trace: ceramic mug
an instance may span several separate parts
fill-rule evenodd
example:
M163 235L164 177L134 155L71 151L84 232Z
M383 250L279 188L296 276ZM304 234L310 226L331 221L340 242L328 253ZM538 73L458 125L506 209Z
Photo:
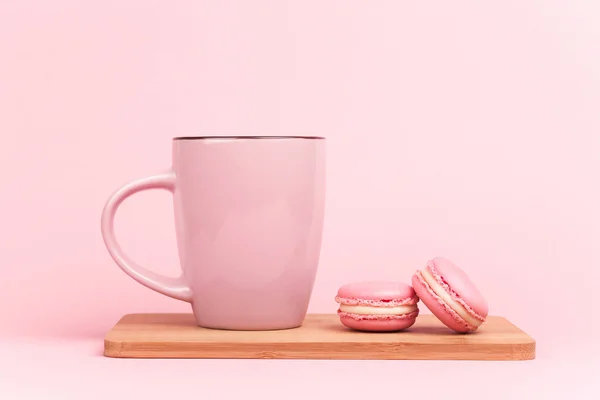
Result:
M101 220L101 229L105 245L114 262L128 275L141 284L161 294L190 303L197 324L204 328L239 330L268 330L293 328L301 325L306 315L319 263L324 217L325 189L325 139L321 137L288 136L220 137L175 137L172 142L172 167L167 171L129 182L113 193L105 204ZM120 248L114 234L114 217L120 204L132 194L149 189L165 189L173 193L177 245L182 273L179 278L162 276L135 263Z

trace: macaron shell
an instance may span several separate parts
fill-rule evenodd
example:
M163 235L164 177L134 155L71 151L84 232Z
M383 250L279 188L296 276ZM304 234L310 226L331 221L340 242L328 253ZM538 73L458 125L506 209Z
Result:
M433 273L439 275L458 296L478 314L485 319L489 311L487 302L475 285L464 271L450 261L442 257L436 257L428 263L428 267L433 266Z
M337 296L341 298L372 300L378 301L391 300L400 300L414 298L415 292L411 286L400 282L364 282L350 283L342 286L338 291Z
M402 319L390 319L386 320L366 319L358 320L350 317L340 316L340 320L342 324L349 328L360 331L373 332L392 332L406 329L414 325L416 318L414 317Z
M465 333L472 331L474 327L472 327L457 314L454 312L447 306L442 305L434 295L430 293L428 288L424 282L419 277L416 273L412 278L412 283L413 287L420 299L431 312L445 325L449 328L456 331L456 332Z

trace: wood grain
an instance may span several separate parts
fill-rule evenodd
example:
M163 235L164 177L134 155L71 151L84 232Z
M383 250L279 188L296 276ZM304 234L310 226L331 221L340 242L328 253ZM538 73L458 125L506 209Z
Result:
M535 340L503 317L490 316L477 332L469 334L454 333L441 324L433 315L424 314L419 316L414 326L404 332L386 333L366 333L349 330L340 323L337 314L309 314L300 328L274 331L236 331L214 330L197 327L192 314L131 314L123 317L105 337L105 356L123 358L217 358L240 359L358 359L421 360L530 360L535 358Z

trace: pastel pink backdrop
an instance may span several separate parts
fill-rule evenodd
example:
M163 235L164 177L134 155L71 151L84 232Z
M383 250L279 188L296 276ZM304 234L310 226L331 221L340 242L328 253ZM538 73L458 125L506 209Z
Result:
M600 83L600 7L593 1L415 2L389 1L68 1L15 1L0 2L0 157L3 193L0 199L0 288L1 336L100 337L124 314L138 312L189 312L189 305L154 293L130 279L111 262L100 237L100 212L108 195L124 182L170 166L170 139L177 135L227 134L250 135L316 134L328 137L328 190L324 240L320 267L309 311L335 312L334 293L343 282L367 279L398 279L408 282L412 273L434 255L446 256L467 270L489 301L491 314L506 316L536 338L540 356L573 343L575 335L595 336L598 291ZM117 217L117 234L126 251L140 263L167 274L178 274L171 197L167 192L139 194L124 204Z

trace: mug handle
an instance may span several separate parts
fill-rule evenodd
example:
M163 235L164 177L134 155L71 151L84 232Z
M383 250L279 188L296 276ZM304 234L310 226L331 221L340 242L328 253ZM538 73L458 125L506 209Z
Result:
M114 261L124 272L136 281L146 287L174 299L191 302L191 290L182 277L174 278L158 274L139 265L132 260L123 252L116 239L114 229L114 219L118 208L125 199L138 192L151 189L165 189L173 193L176 185L176 174L171 170L166 172L135 180L122 186L109 197L102 212L101 221L101 231L106 248Z

